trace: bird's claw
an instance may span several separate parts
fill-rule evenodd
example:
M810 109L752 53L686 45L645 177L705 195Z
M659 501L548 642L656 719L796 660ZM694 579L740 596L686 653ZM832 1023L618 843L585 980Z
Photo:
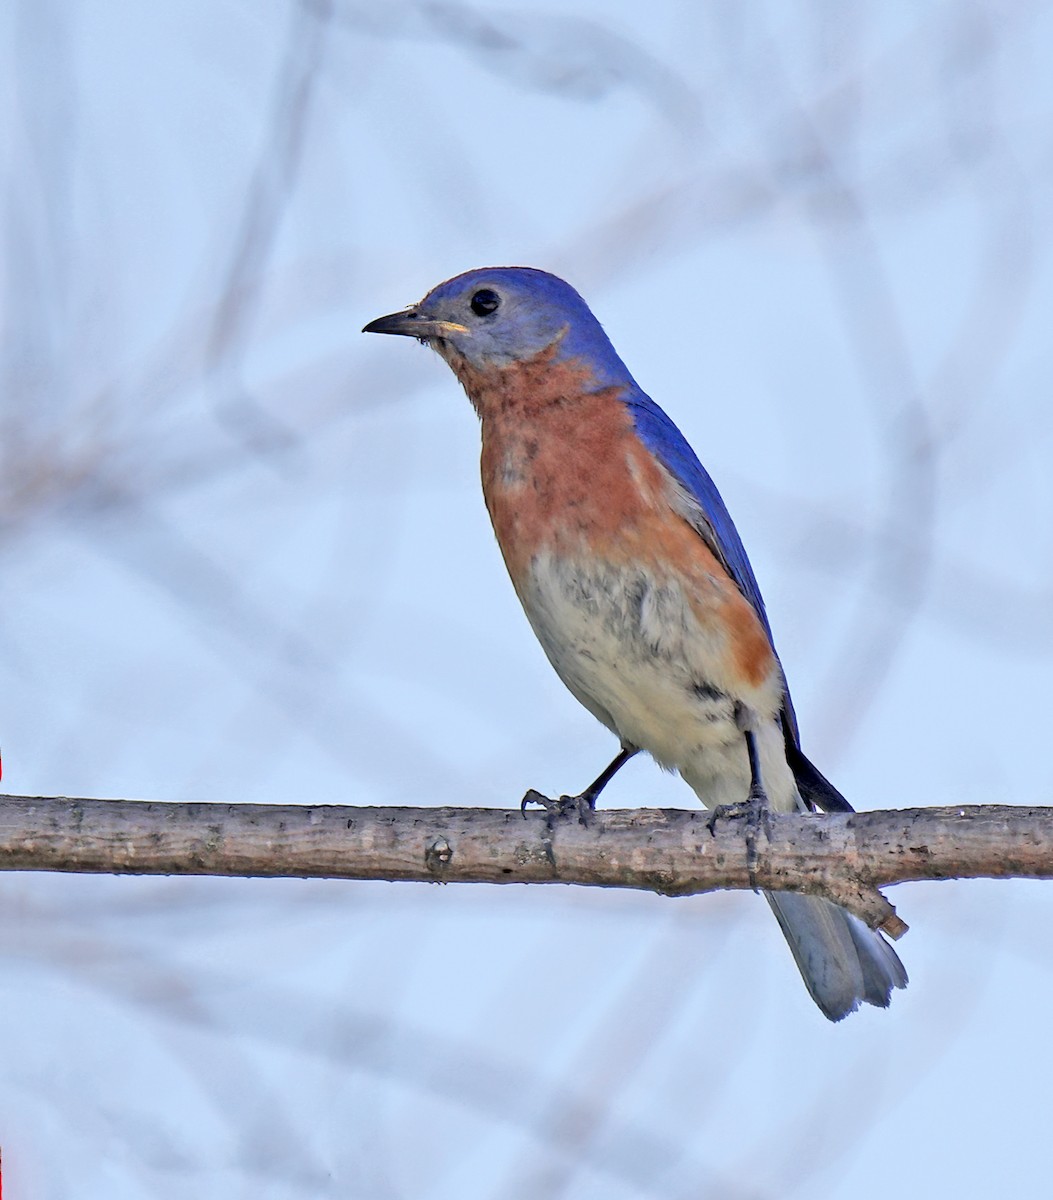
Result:
M747 869L753 890L758 891L755 874L759 859L757 845L759 832L762 828L766 838L770 840L771 833L770 822L770 809L763 792L751 788L748 800L716 806L712 809L706 822L706 826L711 835L715 835L715 828L718 821L726 819L745 819L745 835L747 855Z
M747 800L718 805L711 809L706 821L706 826L712 835L715 831L715 825L722 820L736 820L744 818L752 824L759 824L762 818L767 818L767 806L763 798L756 796L751 793Z
M557 798L548 797L534 789L530 789L521 800L521 811L525 820L527 806L535 804L545 808L550 826L556 820L576 816L582 826L588 826L588 818L594 810L587 792L577 796L564 795Z

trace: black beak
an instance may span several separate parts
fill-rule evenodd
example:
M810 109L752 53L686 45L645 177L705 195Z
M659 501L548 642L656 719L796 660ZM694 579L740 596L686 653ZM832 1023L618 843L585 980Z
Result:
M411 336L423 340L446 337L454 333L465 334L469 332L468 328L457 323L436 319L423 312L415 305L401 311L378 318L365 325L362 332Z

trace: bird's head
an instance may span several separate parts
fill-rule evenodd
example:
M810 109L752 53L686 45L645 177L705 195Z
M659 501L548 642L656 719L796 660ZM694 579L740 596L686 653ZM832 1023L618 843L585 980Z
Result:
M598 388L632 382L596 317L575 289L559 278L541 270L519 267L477 268L439 284L416 305L368 323L362 331L412 336L431 346L454 366L458 357L480 373L528 362L547 350L558 360L576 360L588 368Z

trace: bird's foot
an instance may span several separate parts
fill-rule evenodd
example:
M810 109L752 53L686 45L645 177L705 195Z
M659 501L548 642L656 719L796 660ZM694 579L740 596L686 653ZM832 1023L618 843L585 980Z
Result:
M546 809L550 830L556 819L575 815L583 826L588 826L590 814L595 810L598 797L613 777L638 751L637 747L623 741L618 754L597 778L581 793L575 796L564 795L555 800L532 789L528 791L521 802L521 810L525 819L527 805L536 804Z
M766 798L762 795L755 795L751 792L747 800L718 805L711 809L706 821L706 826L710 833L714 833L717 822L724 820L737 820L746 818L748 823L758 825L763 821L767 822L768 810Z
M752 787L747 800L715 806L710 812L706 825L711 835L715 835L715 828L718 821L744 819L747 857L747 869L753 891L758 891L755 875L758 862L758 837L762 828L766 838L771 839L770 810L766 796L761 788Z
M588 826L588 818L594 810L595 798L590 794L591 788L576 796L563 795L558 798L548 797L531 788L525 795L521 803L521 811L525 819L527 806L537 804L547 811L549 826L557 819L566 819L575 815L582 826Z

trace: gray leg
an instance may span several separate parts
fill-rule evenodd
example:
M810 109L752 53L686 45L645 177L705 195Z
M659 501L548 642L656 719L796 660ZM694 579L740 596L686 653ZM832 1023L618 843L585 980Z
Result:
M751 778L749 794L747 803L759 803L767 807L768 799L763 784L755 735L752 728L747 728L744 733L749 761Z
M638 752L639 748L623 743L619 753L597 778L581 793L576 796L563 795L557 799L547 797L533 789L528 791L521 802L521 809L525 818L527 805L537 804L545 808L551 818L576 813L581 823L587 825L587 814L595 809L596 801L602 791L619 770Z
M735 714L736 723L743 732L750 768L750 786L747 798L744 802L717 806L711 812L707 825L712 835L717 821L722 819L746 817L746 828L747 865L754 891L758 891L754 878L757 861L757 836L762 825L768 835L769 802L764 786L753 724L753 715L743 704L737 704Z

